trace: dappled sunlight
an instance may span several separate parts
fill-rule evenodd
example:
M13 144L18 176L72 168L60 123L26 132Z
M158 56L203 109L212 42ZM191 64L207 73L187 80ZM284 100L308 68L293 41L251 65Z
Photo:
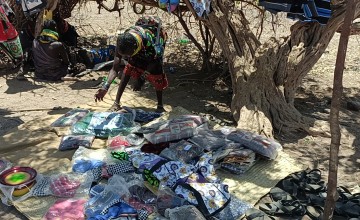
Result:
M243 175L239 176L222 172L218 172L220 177L224 180L224 182L229 185L230 192L242 200L251 204L255 205L263 196L269 192L271 188L275 186L278 182L287 176L291 173L295 172L300 171L306 168L291 158L291 156L284 152L280 152L278 156L275 161L265 160L263 159L259 161L245 173Z

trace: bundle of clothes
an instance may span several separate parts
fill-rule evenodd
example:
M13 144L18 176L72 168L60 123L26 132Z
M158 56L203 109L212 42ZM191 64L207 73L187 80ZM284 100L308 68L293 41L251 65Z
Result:
M268 11L275 14L279 12L286 12L288 18L300 20L305 22L309 22L314 21L324 25L326 24L331 16L331 9L330 0L259 0L259 6L262 6Z
M72 132L62 137L58 150L67 150L76 149L72 159L72 173L58 174L50 176L40 175L28 196L46 196L50 195L62 198L53 205L45 216L46 219L62 219L72 217L78 219L113 219L117 218L138 219L145 219L152 214L158 214L171 219L206 219L235 219L241 216L252 206L231 195L228 185L224 184L216 174L219 170L236 175L243 175L260 159L274 160L282 149L281 145L274 140L249 132L229 127L222 127L214 131L206 119L196 115L182 115L171 119L165 120L161 113L150 112L125 107L126 112L94 112L84 109L73 109L52 123L52 127L67 127ZM107 139L105 149L91 149L92 142L96 138ZM70 206L72 211L66 211Z

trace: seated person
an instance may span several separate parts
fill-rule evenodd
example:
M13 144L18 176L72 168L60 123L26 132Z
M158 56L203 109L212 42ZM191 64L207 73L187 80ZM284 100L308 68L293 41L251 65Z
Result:
M45 21L43 29L39 37L35 38L33 42L33 58L35 69L35 76L40 79L53 81L66 80L71 78L68 70L70 62L67 52L62 42L59 41L59 35L57 32L57 25L55 21L51 20Z

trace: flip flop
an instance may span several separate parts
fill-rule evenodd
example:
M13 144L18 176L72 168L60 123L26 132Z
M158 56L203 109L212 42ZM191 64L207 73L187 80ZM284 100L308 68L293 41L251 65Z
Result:
M274 220L274 218L269 216L265 213L260 210L253 208L251 208L247 210L245 214L246 215L246 219L249 220Z
M346 187L342 186L338 186L340 187L337 187L337 193L338 191L340 198L338 198L342 201L349 201L353 196L349 190Z
M324 181L320 181L316 183L311 183L301 182L299 185L300 188L306 192L315 193L324 192L326 188L325 182Z
M279 201L271 203L265 203L260 205L259 208L262 211L270 215L275 216L273 215L280 216L302 216L306 213L306 209L304 207L298 200L292 201L281 200L283 201Z
M306 175L307 180L308 178L309 183L319 183L317 182L321 181L321 171L318 169L313 169L309 171L308 171Z
M282 180L279 186L279 188L283 189L285 191L291 195L292 196L296 197L298 194L299 185L294 182L292 178L287 178L283 180Z
M352 202L353 201L349 201L345 202L336 202L335 205L335 210L333 211L339 215L349 217L359 217L360 215L360 204Z
M275 187L271 189L269 193L272 200L276 202L276 201L283 200L295 200L290 194L278 187Z
M323 218L323 211L324 213L323 207L319 206L307 206L306 208L306 212L309 217L313 220L322 220Z
M323 192L325 193L314 194L310 194L306 195L308 196L308 201L309 201L308 203L315 206L324 206L327 195L327 193Z

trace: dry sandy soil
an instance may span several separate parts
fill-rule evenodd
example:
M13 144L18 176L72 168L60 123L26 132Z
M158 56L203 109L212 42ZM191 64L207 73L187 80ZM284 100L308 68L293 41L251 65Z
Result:
M101 82L101 77L107 75L106 71L93 72L81 78L80 82L70 82L52 83L35 80L30 74L26 81L19 81L14 78L14 74L7 70L2 70L0 80L0 135L5 134L8 130L37 116L58 113L78 106L93 101L93 96L96 90L91 88ZM165 93L164 101L167 105L180 106L197 113L207 113L204 106L209 103L215 105L220 111L209 113L226 122L232 123L229 107L231 99L231 92L226 84L227 80L215 79L211 73L201 73L196 70L198 57L191 46L179 48L176 44L170 44L167 50L165 65L167 71L171 66L175 69L174 73L169 74L170 87ZM360 51L360 36L351 36L349 44L344 75L344 92L343 103L340 116L342 136L339 159L339 184L347 187L351 190L360 192L360 113L346 109L346 101L351 99L360 101L359 89L360 77L360 60L358 52ZM295 105L303 114L317 119L328 120L332 90L333 75L339 37L337 33L318 63L304 80L303 84L299 89ZM290 136L275 134L278 141L282 143L285 151L289 153L301 163L308 167L322 169L325 179L328 169L330 138L314 137L305 134L297 133ZM117 13L108 13L104 11L99 15L94 4L90 4L79 11L75 11L69 21L77 27L82 36L105 34L112 41L117 31L126 29L128 21L133 21L136 16L129 11L122 14L127 19L120 21ZM155 99L154 92L148 84L143 91L139 92L139 96ZM175 30L171 24L174 20L167 17L168 29ZM175 38L179 32L171 33L170 40ZM19 215L12 216L6 219L23 218ZM52 110L58 106L62 106L63 110ZM183 79L195 79L186 83ZM155 106L147 106L144 102L144 106L151 109ZM132 92L130 86L126 92ZM115 90L110 94L115 95Z

